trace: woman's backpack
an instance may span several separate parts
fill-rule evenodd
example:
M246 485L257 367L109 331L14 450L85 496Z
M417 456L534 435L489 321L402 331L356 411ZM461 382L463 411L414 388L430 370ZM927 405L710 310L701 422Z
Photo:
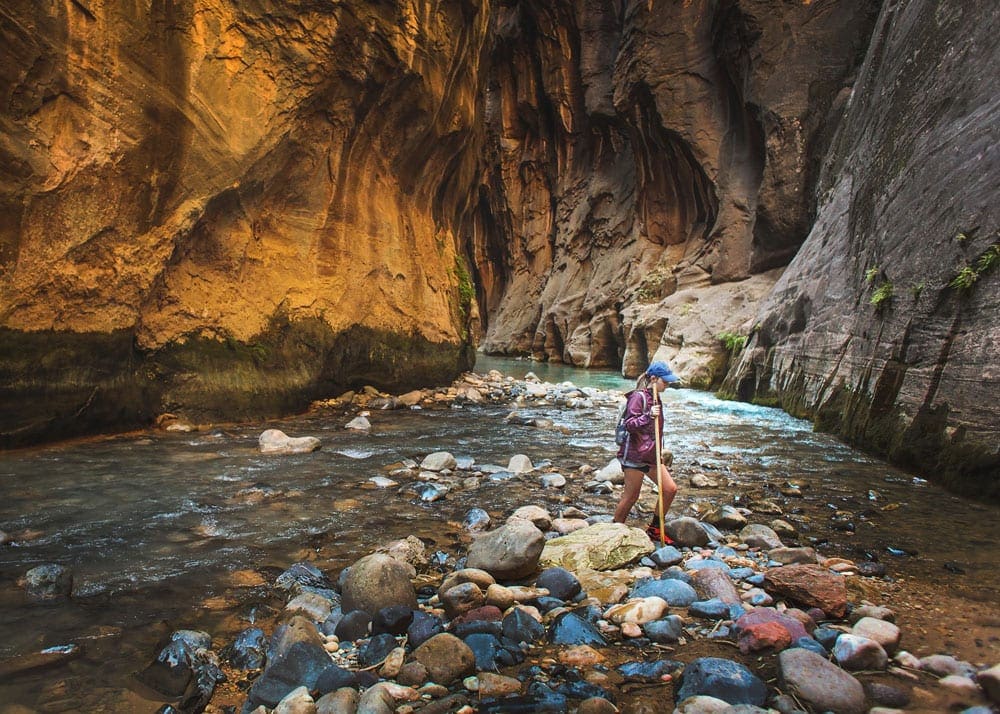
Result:
M629 433L624 423L627 415L628 403L628 398L619 413L615 428L615 443L619 446L625 445L629 438ZM644 391L640 391L643 401L643 409L647 409L646 399L646 395Z

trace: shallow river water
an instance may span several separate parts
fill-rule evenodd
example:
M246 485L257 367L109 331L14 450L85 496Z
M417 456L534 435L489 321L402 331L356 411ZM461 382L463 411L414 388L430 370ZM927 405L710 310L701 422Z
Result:
M204 629L213 635L216 649L240 629L267 616L267 583L296 560L311 559L330 575L390 540L416 534L434 550L461 555L466 540L459 523L472 507L483 507L499 520L521 504L538 503L557 513L562 505L576 505L593 514L611 512L616 497L581 493L580 466L602 467L612 458L613 406L577 409L533 405L522 413L551 418L559 429L538 429L506 423L511 405L462 406L453 408L372 412L369 436L342 428L352 416L333 411L259 423L222 426L191 433L144 432L0 454L0 529L13 540L0 547L0 660L70 643L81 645L84 656L57 667L0 679L0 714L9 711L154 711L161 705L136 694L129 676L156 656L158 640L175 628ZM921 655L946 651L990 665L1000 661L999 509L957 498L908 473L863 454L777 410L718 400L704 392L673 390L664 395L668 443L674 454L674 475L681 489L671 513L681 514L703 502L747 505L771 500L799 530L801 544L815 544L821 554L884 562L890 575L876 594L900 612L905 646ZM535 479L496 482L484 478L478 488L454 491L438 502L426 503L404 488L375 488L369 478L386 475L393 464L441 450L502 467L517 453L572 480L566 491L542 490ZM589 372L551 365L481 358L476 372L495 367L516 378L531 370L546 381L624 390L633 384L610 372ZM29 604L17 579L43 562L67 565L75 575L72 600L54 604ZM319 436L323 449L308 455L263 456L256 441L265 428L279 428L292 436ZM687 484L695 473L706 473L728 484L719 489L696 490ZM779 515L752 517L763 524Z

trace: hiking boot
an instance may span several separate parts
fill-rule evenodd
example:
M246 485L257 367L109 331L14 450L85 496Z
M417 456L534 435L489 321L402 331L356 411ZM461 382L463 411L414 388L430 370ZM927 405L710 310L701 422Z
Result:
M659 545L661 542L661 532L659 527L655 525L648 525L645 531L647 535L655 545ZM663 544L668 545L673 545L674 543L673 539L668 535L664 533L662 539Z

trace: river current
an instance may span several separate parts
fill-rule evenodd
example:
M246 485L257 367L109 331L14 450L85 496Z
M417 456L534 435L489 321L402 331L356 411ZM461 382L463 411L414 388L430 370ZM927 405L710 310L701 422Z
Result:
M404 487L376 488L370 478L389 475L394 464L442 450L486 464L505 466L515 453L574 479L583 464L601 468L613 457L613 406L573 409L541 405L521 409L522 414L553 419L556 429L538 429L506 422L512 405L462 405L439 409L373 411L370 435L343 429L351 415L329 411L265 422L221 426L189 433L141 432L0 454L0 529L12 540L0 548L0 660L67 644L81 645L84 656L58 667L0 679L0 714L15 704L41 711L155 711L161 704L136 695L130 675L156 656L158 642L173 629L206 629L219 649L230 636L265 616L267 583L296 560L310 559L331 575L390 540L415 534L433 550L462 554L462 518L473 507L485 508L498 521L520 505L536 503L556 512L570 504L594 513L611 513L616 497L591 495L572 501L557 490L541 490L536 480L492 481L427 504ZM859 452L776 409L719 400L707 393L681 389L664 394L666 430L680 492L671 513L687 513L705 503L776 503L782 513L751 518L752 523L783 517L798 527L802 544L814 544L821 554L884 562L900 607L962 612L953 629L927 627L932 618L911 617L924 631L912 644L1000 661L1000 623L988 614L1000 601L1000 580L996 567L1000 537L1000 509L954 497L922 479ZM518 379L531 370L542 380L626 391L633 384L614 373L481 357L476 372L495 368ZM73 598L54 604L29 603L18 580L35 565L58 562L74 572ZM289 456L260 455L256 439L266 428L279 428L291 436L317 436L324 446L317 453ZM697 490L687 483L698 472L726 483L721 489Z

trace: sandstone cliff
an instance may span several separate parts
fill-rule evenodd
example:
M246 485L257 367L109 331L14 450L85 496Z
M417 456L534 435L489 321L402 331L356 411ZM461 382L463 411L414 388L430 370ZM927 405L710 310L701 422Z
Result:
M740 330L777 276L767 271L786 264L810 229L819 161L874 22L873 2L589 2L518 2L495 10L490 37L490 76L485 91L489 200L475 253L483 269L483 301L488 317L483 349L589 366L620 366L628 376L642 370L653 356L673 360L692 383L706 386L719 380L726 353L715 335Z
M366 383L393 387L442 382L470 364L475 307L469 274L454 231L478 169L478 60L486 36L488 11L465 1L379 3L183 1L148 5L110 0L20 1L5 3L2 12L0 142L0 368L3 442L9 445L81 431L131 426L175 407L195 418L237 418L302 409L311 398Z
M726 388L742 398L776 403L793 413L814 418L818 425L953 487L981 495L1000 498L1000 324L1000 211L996 195L1000 173L1000 41L997 34L999 15L995 3L915 0L886 4L823 174L819 214L811 233L758 314L754 334L737 367L728 375Z

